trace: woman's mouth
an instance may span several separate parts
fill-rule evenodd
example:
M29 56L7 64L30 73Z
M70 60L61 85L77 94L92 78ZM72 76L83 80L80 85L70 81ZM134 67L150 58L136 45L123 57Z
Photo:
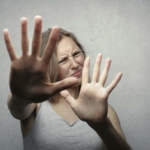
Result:
M82 70L79 70L77 71L70 76L76 77L80 77L82 72L80 71Z

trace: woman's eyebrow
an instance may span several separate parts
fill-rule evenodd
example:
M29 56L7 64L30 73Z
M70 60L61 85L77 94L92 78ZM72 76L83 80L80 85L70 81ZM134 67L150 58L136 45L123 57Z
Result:
M63 54L64 55L58 56L59 59L62 59L62 58L67 58L68 56L67 54ZM78 48L77 49L75 49L72 52L73 55L75 52L77 52L77 51L81 51L81 49ZM70 56L69 57L70 57Z
M58 59L63 59L69 57L67 55L63 55L63 56L58 57Z
M77 49L72 53L79 52L81 51L81 49Z

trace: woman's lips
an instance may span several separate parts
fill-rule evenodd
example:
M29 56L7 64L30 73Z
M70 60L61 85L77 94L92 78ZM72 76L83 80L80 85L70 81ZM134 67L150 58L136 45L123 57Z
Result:
M80 77L81 75L81 70L79 70L77 71L70 76L76 77Z

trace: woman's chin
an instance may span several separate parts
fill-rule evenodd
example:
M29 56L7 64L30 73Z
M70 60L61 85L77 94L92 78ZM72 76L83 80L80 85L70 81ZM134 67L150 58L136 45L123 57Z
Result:
M77 87L81 85L81 78L79 78L78 83L73 86L72 88Z

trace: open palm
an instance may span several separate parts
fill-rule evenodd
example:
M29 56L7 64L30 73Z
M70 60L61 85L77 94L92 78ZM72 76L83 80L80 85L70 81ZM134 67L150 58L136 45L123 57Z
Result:
M10 88L13 95L18 98L30 103L35 102L41 102L47 99L51 96L63 89L65 89L75 85L78 81L74 78L69 78L55 83L51 83L50 81L49 72L50 62L51 58L56 46L57 41L59 34L59 29L58 27L54 27L51 32L51 34L45 49L42 57L39 56L41 44L42 17L36 16L38 17L35 17L34 36L33 34L32 49L31 54L29 54L29 45L27 31L27 19L22 17L21 22L21 37L22 55L21 57L17 57L10 38L9 33L7 29L4 30L4 38L9 55L11 60L10 81Z
M106 119L108 110L108 102L107 104L108 97L111 92L115 87L121 78L122 77L122 73L119 73L108 87L104 88L104 85L106 81L108 75L109 67L110 69L111 60L109 59L107 59L104 69L99 80L100 68L100 64L102 59L102 55L100 53L97 57L94 68L93 75L91 82L89 80L89 65L90 63L89 58L86 58L85 63L84 61L84 66L82 74L82 85L78 99L76 100L71 96L67 90L61 92L61 94L68 102L78 117L82 120L89 122L98 122L102 123Z

